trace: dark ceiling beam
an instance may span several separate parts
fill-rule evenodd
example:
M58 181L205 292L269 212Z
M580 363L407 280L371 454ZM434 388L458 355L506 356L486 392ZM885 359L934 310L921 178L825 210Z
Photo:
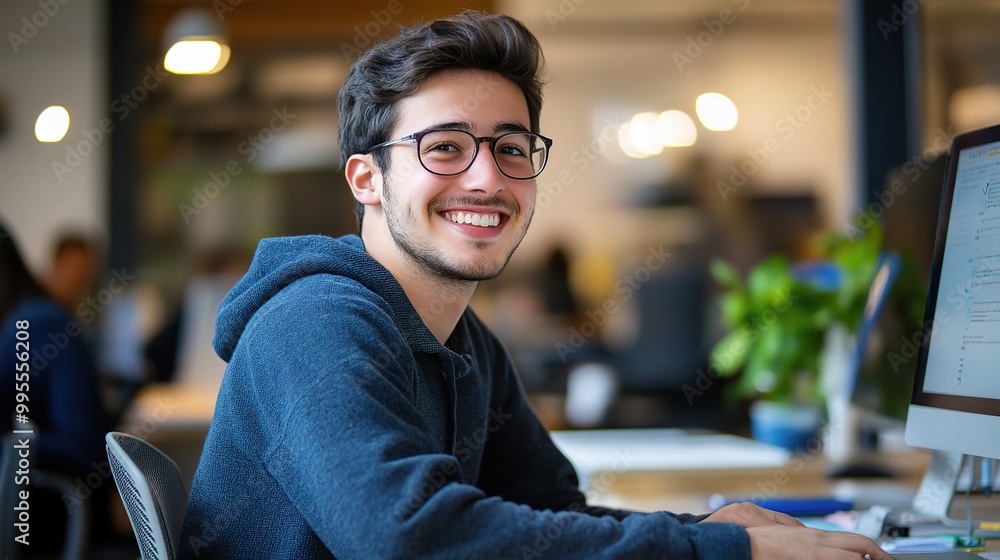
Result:
M146 48L161 48L161 41L167 25L178 12L191 7L201 7L216 13L220 18L231 46L235 49L242 48L260 50L298 48L318 46L339 48L343 43L363 49L365 42L381 37L393 36L400 27L456 14L456 2L452 0L387 0L379 2L294 0L216 0L212 2L195 2L175 0L148 0L142 4L141 35ZM464 8L492 11L495 5L491 0L473 0L462 4Z

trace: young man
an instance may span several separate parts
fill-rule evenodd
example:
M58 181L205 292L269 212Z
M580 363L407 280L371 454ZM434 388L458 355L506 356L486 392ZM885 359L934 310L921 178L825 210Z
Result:
M98 271L100 257L98 247L93 241L82 235L69 233L59 238L56 244L49 273L45 281L45 287L51 297L71 314L77 313L79 306L93 291Z
M182 558L511 558L797 558L889 558L866 538L804 529L791 518L748 505L729 506L707 516L625 512L586 506L573 470L528 406L507 353L467 306L478 281L497 276L523 237L534 211L535 177L544 168L550 141L539 134L541 52L537 41L519 22L503 16L470 13L407 30L363 55L354 65L340 94L341 146L347 179L359 204L361 235L334 239L317 236L263 240L250 271L221 305L214 346L229 365L192 491L181 540Z

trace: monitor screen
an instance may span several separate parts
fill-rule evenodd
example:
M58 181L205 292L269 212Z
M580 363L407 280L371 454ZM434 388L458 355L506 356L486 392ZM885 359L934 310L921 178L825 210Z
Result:
M907 420L906 439L908 444L971 455L1000 458L1000 365L1000 125L956 136L951 146L938 220L929 295L923 328L924 333Z

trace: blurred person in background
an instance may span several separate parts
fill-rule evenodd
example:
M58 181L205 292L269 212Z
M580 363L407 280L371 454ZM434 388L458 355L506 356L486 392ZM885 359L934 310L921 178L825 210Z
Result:
M9 423L5 430L28 429L28 424L15 420L16 390L25 392L29 396L27 416L34 425L34 435L30 444L31 467L64 476L78 486L76 495L70 496L43 488L28 486L32 526L46 528L22 550L22 556L50 555L60 550L68 511L85 501L90 508L91 542L102 542L117 537L110 527L108 511L109 498L116 490L109 474L106 478L107 460L104 448L104 436L112 427L100 397L98 376L90 352L82 338L80 325L36 280L27 268L13 238L4 225L0 223L0 340L4 358L0 362L0 410ZM19 341L27 342L30 374L25 388L23 380L24 362L17 359L15 349ZM102 476L103 482L95 489L83 481L92 480L95 472ZM27 341L17 335L19 331L27 331Z
M59 237L54 248L49 274L44 280L44 285L51 298L72 314L92 291L97 278L100 256L99 248L91 239L84 235L76 233L66 233Z

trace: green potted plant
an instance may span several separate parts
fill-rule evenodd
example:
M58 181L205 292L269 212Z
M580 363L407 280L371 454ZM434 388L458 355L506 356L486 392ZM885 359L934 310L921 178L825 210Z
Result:
M783 255L771 256L752 268L744 280L734 267L721 260L712 261L711 272L724 291L721 298L722 318L729 331L714 347L711 354L711 364L721 376L739 377L733 388L738 397L757 400L751 407L751 424L755 437L793 449L805 445L816 433L822 419L824 398L821 381L821 363L824 352L830 352L831 330L847 332L846 340L855 332L863 315L868 289L877 265L881 246L881 232L875 219L861 215L848 229L820 238L816 261L796 265Z

